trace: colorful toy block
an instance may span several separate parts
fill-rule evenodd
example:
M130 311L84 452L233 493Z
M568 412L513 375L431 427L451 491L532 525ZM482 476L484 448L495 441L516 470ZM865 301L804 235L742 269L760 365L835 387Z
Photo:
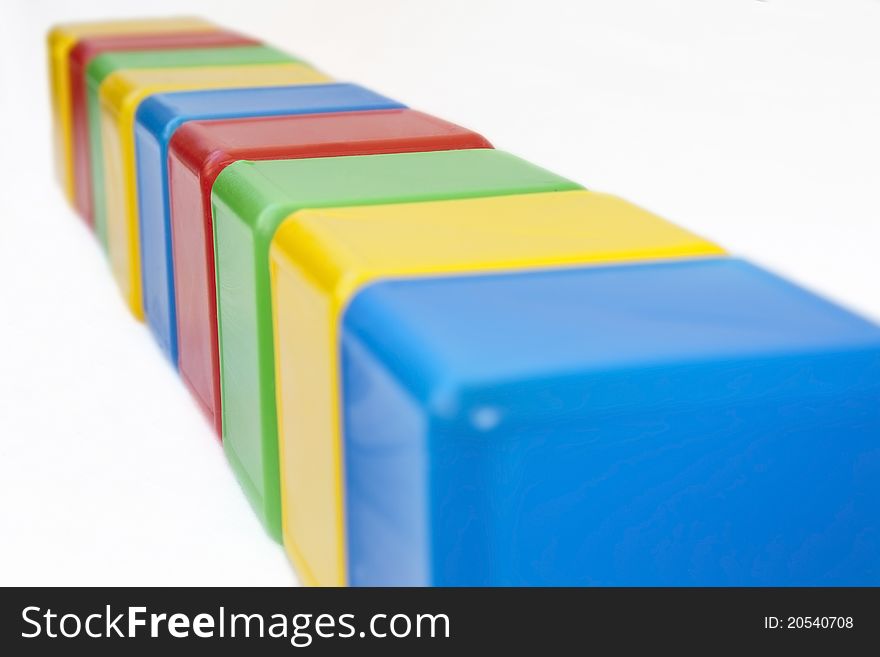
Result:
M300 209L452 198L521 194L580 189L576 184L505 153L487 149L391 154L257 162L238 161L225 168L215 180L212 196L214 221L218 332L220 360L223 449L250 501L273 537L281 539L281 509L276 408L275 369L269 272L269 247L278 226ZM396 241L380 228L376 239ZM459 248L466 251L466 243L459 242ZM329 442L330 432L320 438ZM490 223L488 231L498 227Z
M100 134L100 144L91 143L92 152L103 155L103 172L93 169L96 226L100 232L102 213L105 217L107 245L113 274L133 314L143 320L134 151L134 115L141 101L152 94L181 90L277 86L318 83L328 81L328 77L303 63L292 63L121 70L109 75L100 86L100 130L91 132ZM242 47L228 50L244 51L250 48ZM103 197L105 212L100 211Z
M100 240L107 248L106 192L104 188L104 171L101 128L101 102L100 95L104 82L116 72L130 74L136 70L160 71L168 68L171 81L171 69L187 71L201 71L200 67L220 67L279 64L297 62L294 58L275 49L264 46L236 46L223 48L202 48L116 53L106 53L94 59L86 69L88 132L90 143L93 213L95 228ZM179 87L172 85L169 90L201 88L197 85L186 85Z
M294 57L199 19L176 18L59 25L48 36L56 169L65 193L107 251L114 276L135 318L143 318L214 427L233 471L270 536L282 543L305 584L362 586L605 585L624 586L880 586L880 327L743 260L729 258L721 247L614 196L597 193L494 148L483 136L354 85L338 83Z
M352 111L403 107L399 103L359 86L347 84L326 84L254 89L232 89L156 94L145 100L136 113L135 128L135 146L137 169L138 208L143 298L147 322L162 349L176 368L178 355L168 182L169 143L178 128L189 121L199 119L225 119L338 111ZM214 164L222 156L214 150L209 157ZM192 257L188 244L184 246L187 260ZM272 138L276 144L283 136L276 132ZM240 140L237 146L242 147L248 143Z
M86 69L93 59L105 53L150 50L193 48L206 48L241 45L258 46L256 40L228 31L216 30L214 31L156 33L89 37L80 40L69 54L70 100L71 132L74 196L75 206L80 215L89 225L93 226L91 164L87 97Z
M71 97L69 66L69 55L79 41L86 37L150 33L213 31L220 29L203 19L186 17L151 19L75 23L59 25L50 30L47 39L53 132L56 174L68 199L74 202L71 117L69 113Z
M377 282L352 296L341 323L341 390L348 577L352 585L468 585L759 586L878 585L880 578L877 538L880 534L880 328L765 271L739 260L707 260L519 274ZM276 256L280 348L283 407L283 442L291 500L301 500L300 477L318 462L293 463L305 453L289 446L305 441L287 428L306 424L292 396L316 398L314 370L305 380L295 356L315 343L292 343L305 333L305 310L319 307L326 322L330 292L302 282L302 259L280 257ZM339 273L324 271L321 280L330 281Z
M718 246L618 198L586 191L562 192L347 208L308 209L296 213L279 228L272 242L270 258L278 404L278 439L281 471L284 544L302 579L318 585L344 585L349 581L346 562L343 476L340 425L338 356L340 315L362 287L380 278L441 275L719 255L724 253ZM421 365L442 378L450 364L430 357ZM408 317L401 317L393 336L404 349ZM501 323L495 325L499 334L508 334L513 328ZM389 420L389 424L407 424L412 415ZM488 531L495 518L483 517Z
M190 122L178 129L171 140L169 170L173 262L178 338L178 359L181 376L221 436L220 364L218 351L213 220L211 210L211 192L216 178L225 167L237 160L291 159L407 152L419 152L492 147L483 137L469 130L423 113L407 109L384 110L264 118ZM264 256L261 260L259 289L268 296L268 271ZM333 94L350 85L323 85L324 93ZM260 244L266 254L274 223ZM318 94L320 87L297 87L305 93ZM271 330L267 322L267 334L271 343ZM338 180L340 191L346 185Z

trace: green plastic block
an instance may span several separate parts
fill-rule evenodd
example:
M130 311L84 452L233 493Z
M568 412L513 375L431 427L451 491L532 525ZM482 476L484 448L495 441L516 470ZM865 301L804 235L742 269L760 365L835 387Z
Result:
M428 201L582 189L579 185L504 152L488 149L451 151L233 163L218 176L212 191L223 436L224 449L243 488L273 538L281 539L280 491L272 317L269 268L269 245L281 221L300 209Z

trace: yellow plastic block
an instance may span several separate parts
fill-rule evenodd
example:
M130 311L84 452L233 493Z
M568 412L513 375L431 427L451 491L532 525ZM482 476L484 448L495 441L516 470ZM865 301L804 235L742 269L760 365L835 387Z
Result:
M185 32L214 31L221 29L205 20L189 17L166 18L65 24L56 26L49 31L47 38L51 104L56 174L68 198L73 202L73 178L71 104L69 57L71 51L80 39L95 36L118 35L161 32Z
M104 166L108 249L113 273L133 314L143 320L143 313L134 138L134 117L140 102L149 95L162 92L216 88L256 87L322 83L331 80L328 76L302 63L251 65L165 69L133 69L115 72L106 78L100 88L101 134Z
M572 191L485 198L349 208L301 210L285 220L272 241L270 267L272 291L284 544L305 583L321 585L346 585L340 414L338 399L338 329L340 316L350 299L364 286L380 278L474 273L522 269L721 255L725 252L718 246L616 197L587 191Z

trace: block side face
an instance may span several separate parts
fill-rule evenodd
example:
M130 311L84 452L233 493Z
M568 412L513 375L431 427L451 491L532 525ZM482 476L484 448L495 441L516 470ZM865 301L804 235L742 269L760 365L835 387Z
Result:
M91 169L90 165L91 155L90 148L88 102L88 91L85 81L84 66L82 62L74 59L71 55L69 82L70 91L71 135L71 156L73 171L74 200L77 211L87 224L94 228Z
M100 116L101 142L103 159L107 241L112 272L119 288L134 315L140 319L144 318L140 285L140 257L136 218L130 211L130 205L135 202L131 197L133 191L130 170L125 164L133 161L134 153L131 117L116 117L102 105Z
M214 241L209 194L205 195L198 176L172 152L169 157L169 191L172 240L175 305L177 310L178 366L182 377L218 434L222 435L219 408L219 357L217 344L216 303L216 291L214 273Z
M397 102L363 88L348 84L305 84L274 87L214 89L193 91L180 91L156 95L152 100L156 110L162 109L169 116L184 117L188 120L306 114L334 111L359 111L402 106Z
M344 315L344 329L370 357L373 363L430 417L428 428L409 429L409 447L427 445L432 568L437 585L780 585L863 584L877 576L877 553L864 538L877 532L880 453L880 328L753 266L738 261L716 260L485 276L386 281L362 289ZM357 369L343 368L343 389L359 393L343 399L347 419L364 399L380 400L368 417L383 417L397 408L398 400L381 401L387 387ZM373 495L370 518L393 517L393 502ZM396 452L373 450L371 467L394 469ZM384 473L388 481L401 481L408 473ZM411 494L421 495L425 485L417 481Z
M173 303L173 270L170 251L170 235L167 229L168 206L167 171L167 151L164 143L139 123L135 124L135 136L137 181L136 185L141 266L141 281L144 309L148 325L161 348L173 365L177 366L177 337L175 307Z
M107 228L107 215L105 189L105 180L103 146L103 133L100 101L98 87L88 87L86 97L86 109L88 120L88 131L89 145L88 150L91 191L92 217L94 222L96 234L105 251L109 251L109 240Z
M368 286L352 301L352 307L363 308L355 318L381 314L384 323L408 327L415 344L431 344L431 350L413 351L391 362L414 362L413 371L434 373L433 362L445 364L445 375L464 381L527 379L543 374L620 367L656 367L712 360L723 362L742 358L871 348L880 343L880 330L870 322L758 267L733 259L707 259L499 274L391 280ZM403 339L392 332L375 333L368 324L358 322L363 338L383 353L400 353ZM434 384L414 377L408 368L401 367L396 373L415 390L429 391ZM614 403L614 395L593 397L593 405ZM707 402L720 391L708 387L704 392ZM498 326L518 326L521 331L499 331Z
M199 123L188 131L187 140L195 142L188 147L192 150L198 149L204 153L220 144L236 159L257 160L340 157L346 156L489 148L488 142L476 133L408 109L362 109L338 107L326 112L311 110L314 113L212 120Z
M270 322L268 344L253 338L261 331L256 319L261 316L271 317L257 294L257 278L261 267L269 268L265 257L259 259L252 235L234 213L224 206L215 202L214 211L217 299L217 316L223 444L227 453L233 452L247 478L255 496L251 500L257 512L267 527L280 526L280 516L269 516L270 510L277 512L279 493L277 445L277 426L275 414L274 381L266 381L268 374L273 372Z
M130 35L154 32L211 31L219 29L216 25L198 17L178 16L156 18L64 23L53 26L50 30L47 38L50 45L55 46L68 41L75 42L83 38L107 35Z
M316 84L330 80L326 75L303 63L285 63L242 64L225 66L199 66L172 68L124 69L111 74L99 85L114 105L120 105L125 95L136 89L149 89L148 95L175 91L200 90L217 88L270 87L287 85Z
M331 253L344 250L350 262L360 262L359 272L347 272L370 279L401 275L459 273L584 264L593 264L717 255L725 253L720 247L652 214L614 197L583 191L566 191L416 203L305 210L297 213L295 232L307 236L316 249Z
M148 94L143 90L139 90L129 96L119 112L117 126L120 133L122 150L123 185L121 190L123 197L122 206L124 211L119 217L127 224L129 240L128 250L130 286L129 305L134 315L139 319L145 319L143 295L143 268L141 243L142 239L138 208L137 179L134 126L135 113L139 105ZM112 215L108 211L108 221L113 221Z
M134 111L144 94L124 72L117 72L110 75L101 82L94 82L90 77L88 87L88 99L90 116L90 148L94 162L99 161L92 171L92 183L95 224L100 238L104 241L108 254L115 244L117 250L115 256L117 280L130 265L130 248L121 249L123 244L130 244L131 228L110 227L111 222L122 223L128 191L123 185L127 184L126 155L133 159L133 128L126 117ZM128 297L133 295L131 283L123 287L123 294ZM118 126L116 135L107 137L113 124ZM139 298L140 275L138 270L136 286ZM99 127L91 129L93 120ZM140 248L135 248L138 257ZM112 164L114 171L108 171Z
M334 359L338 347L335 320L336 310L331 299L304 277L291 275L292 264L287 260L273 257L271 263L276 363L279 434L278 441L281 468L284 545L295 564L305 564L306 578L324 586L346 585L344 528L342 524L340 446L338 441L323 439L336 433L337 407L328 391L337 389L337 373L326 364ZM315 413L301 413L303 407L315 409ZM304 378L304 372L313 374Z
M88 66L88 75L99 83L114 72L123 70L228 66L296 62L296 59L268 46L238 45L227 47L187 48L176 48L164 50L148 50L104 53L93 59Z
M617 412L562 415L556 422L517 423L515 404L527 391L477 395L437 435L438 445L431 458L446 466L435 474L434 500L436 573L439 585L685 585L704 586L861 585L877 581L877 554L866 537L876 535L880 487L869 471L877 472L878 399L877 389L832 395L802 396L796 388L746 401L694 406L677 400L658 407L634 406ZM841 382L840 368L857 367L862 356L851 355L833 362L791 360L784 385ZM612 385L619 393L630 387L663 385L660 379L632 371L625 380L612 381L600 376L578 382L586 408L590 393ZM780 367L778 363L732 368L727 374L760 380ZM675 382L690 387L722 382L694 370ZM472 426L476 411L490 407L499 421L490 428ZM469 526L461 519L473 510L484 510ZM462 491L483 491L477 498Z
M206 31L159 32L142 33L122 35L104 35L87 37L80 39L70 55L71 62L79 62L83 67L99 55L110 52L123 52L153 50L173 50L211 47L252 46L260 45L257 40L233 32L222 30Z
M56 177L66 194L69 182L68 161L70 155L69 144L70 118L67 109L70 105L69 68L69 53L75 45L76 37L62 29L54 29L48 34L47 47L50 88L50 102L53 138L53 149Z
M348 583L353 586L429 586L432 582L430 541L429 482L430 463L427 455L429 424L422 404L409 393L357 337L342 326L340 363L344 472L344 502L346 523Z
M137 88L159 86L152 93L227 86L240 87L259 85L266 86L323 82L329 79L310 67L287 56L277 56L273 50L242 46L226 48L206 48L187 50L190 56L184 58L182 50L136 52L130 53L106 53L92 60L86 68L87 85L97 87L107 86L106 94L118 104L124 95ZM274 70L254 68L261 67L286 67L275 70L276 79L267 79L266 74ZM171 63L167 65L150 59L161 57L170 58ZM294 75L277 75L280 69Z
M399 153L359 156L257 162L250 166L266 180L266 185L277 190L300 207L324 207L457 198L580 189L579 185L504 152L491 149L472 149L423 153ZM271 236L276 226L268 225L263 232ZM344 187L338 184L339 179L347 181Z
M399 130L417 136L425 138L433 138L441 141L449 140L449 148L480 148L489 149L493 148L492 144L482 135L462 126L429 114L415 110L407 110L398 118ZM466 145L453 146L463 140Z

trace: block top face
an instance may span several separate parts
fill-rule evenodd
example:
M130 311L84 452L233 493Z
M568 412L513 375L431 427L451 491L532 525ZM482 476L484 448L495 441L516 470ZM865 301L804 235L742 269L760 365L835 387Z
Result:
M187 91L156 94L145 100L138 109L136 122L159 139L168 139L175 128L183 122L195 118L208 119L241 116L267 116L275 114L298 114L327 111L352 111L404 107L399 103L355 84L322 84L316 85Z
M580 185L505 152L492 149L469 149L444 151L261 161L238 161L225 168L217 178L213 190L214 201L223 204L265 238L271 239L280 221L300 208L342 205L372 204L581 189Z
M226 66L296 62L300 60L269 46L258 45L209 48L191 48L164 50L129 51L105 53L92 60L87 68L87 83L96 89L112 72L129 69L148 69Z
M725 253L719 246L619 198L586 190L417 203L303 210L296 213L279 227L272 244L273 263L303 271L341 307L359 287L377 278L429 274L449 274L545 267L719 255Z
M261 44L258 40L225 30L145 33L134 34L86 37L80 40L70 53L70 61L80 66L84 66L97 56L110 52L167 49L181 49L238 46L256 46Z
M424 113L404 108L361 111L339 111L340 101L336 111L294 115L188 122L176 131L170 145L171 155L199 175L215 175L233 160L292 158L299 156L318 157L351 156L384 152L419 152L491 148L491 144L482 136L468 129ZM319 87L294 87L308 92ZM321 85L326 87L347 85Z
M54 26L49 32L47 38L51 47L63 42L68 42L91 36L147 33L156 32L171 32L210 31L219 29L213 24L197 17L169 17L161 18L92 22L67 23Z
M107 77L100 87L100 99L103 107L118 114L125 109L134 112L135 106L147 96L155 93L182 90L263 86L277 86L303 84L315 84L329 81L328 76L302 63L285 63L206 67L150 69L128 69L116 72Z
M802 364L806 359L867 350L873 353L865 371L843 370L836 375L848 385L868 384L880 391L880 327L755 266L735 259L713 259L511 274L386 281L367 286L352 300L344 315L343 331L368 347L424 402L441 387L508 386L507 394L554 400L552 412L561 418L567 412L597 411L657 403L727 403L762 393L783 399L787 389L809 379L812 394L841 391ZM522 413L540 404L523 400ZM764 371L748 367L748 363L766 362ZM688 376L707 385L687 385ZM625 386L635 375L640 384ZM666 384L646 384L649 378Z

